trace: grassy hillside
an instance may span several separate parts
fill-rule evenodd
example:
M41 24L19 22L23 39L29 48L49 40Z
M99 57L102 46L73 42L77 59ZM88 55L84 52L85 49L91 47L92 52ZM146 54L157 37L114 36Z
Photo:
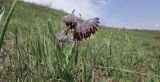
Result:
M12 82L24 81L25 82L159 82L160 80L160 31L138 30L119 29L103 27L99 28L97 33L90 38L77 43L72 41L65 44L65 46L62 50L53 35L61 31L61 18L68 13L58 10L49 8L42 6L29 3L18 2L11 19L6 33L4 42L3 47L3 51L0 53L2 62L0 67L4 67L0 71L0 80ZM12 0L6 4L6 11L3 20L5 20L10 8ZM5 24L2 20L1 27Z

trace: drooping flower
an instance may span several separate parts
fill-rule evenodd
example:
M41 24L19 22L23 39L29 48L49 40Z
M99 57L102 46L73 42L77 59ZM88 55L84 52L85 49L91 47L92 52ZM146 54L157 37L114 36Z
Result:
M78 23L78 19L75 15L74 17L74 11L76 10L73 10L72 14L70 14L66 16L63 17L63 22L65 23L66 27L69 27L69 29L75 29Z
M97 25L101 22L99 22L99 18L95 18L87 20L84 22L84 23L76 27L75 31L74 32L74 39L76 40L80 40L85 39L91 36L91 34L93 34L97 31L97 27L100 25Z
M56 35L57 40L60 42L67 42L72 41L73 37L72 36L68 36L64 34L64 31L61 32Z

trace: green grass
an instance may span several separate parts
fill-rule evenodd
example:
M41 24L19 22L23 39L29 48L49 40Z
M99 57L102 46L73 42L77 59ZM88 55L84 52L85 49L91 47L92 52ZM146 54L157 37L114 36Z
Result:
M29 3L18 2L13 14L10 20L8 21L9 25L5 27L8 29L4 34L5 35L4 39L0 39L3 44L2 49L5 51L1 52L3 63L3 68L0 72L1 79L5 81L14 82L79 82L105 82L109 80L113 80L110 82L141 82L141 80L145 80L145 82L160 82L160 31L139 30L119 29L103 27L99 28L98 32L90 38L86 40L79 42L72 42L66 43L63 49L60 48L59 44L55 38L56 33L60 32L61 28L61 20L63 16L68 14L62 11L41 6ZM2 20L7 20L6 16L7 17L11 8L11 0L6 5L6 11ZM2 21L0 27L5 26L6 23Z

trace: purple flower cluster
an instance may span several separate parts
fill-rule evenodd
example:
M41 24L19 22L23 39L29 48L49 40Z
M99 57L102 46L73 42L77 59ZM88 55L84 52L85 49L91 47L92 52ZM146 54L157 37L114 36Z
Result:
M94 34L97 30L98 25L100 22L99 23L99 18L94 18L92 19L86 20L85 22L77 27L74 32L74 39L78 40L82 40L84 37L85 39L91 36L91 34Z
M91 36L91 34L94 34L97 30L97 26L98 28L100 21L99 23L99 18L94 18L84 21L85 22L79 25L77 24L79 24L78 19L75 15L74 17L74 11L76 10L73 10L72 14L68 15L63 17L63 22L64 22L66 27L64 29L64 31L63 31L59 33L58 32L57 38L59 42L65 42L73 40L82 41L80 40L85 39ZM74 32L72 38L71 36L67 36L69 29L74 29Z
M74 16L74 11L76 10L73 10L72 14L68 15L63 17L63 22L67 25L65 26L70 28L68 29L75 29L78 23L78 18Z

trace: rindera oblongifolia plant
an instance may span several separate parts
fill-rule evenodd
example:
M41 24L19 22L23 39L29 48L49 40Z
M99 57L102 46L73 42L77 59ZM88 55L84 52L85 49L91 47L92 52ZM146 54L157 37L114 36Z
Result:
M58 41L63 43L66 42L73 40L76 41L80 41L84 39L86 39L96 32L100 22L99 23L99 18L92 18L88 20L86 20L82 23L80 24L77 17L74 15L74 11L76 10L73 10L72 14L70 14L66 16L63 17L63 21L65 25L64 30L63 28L61 32L57 34L57 37ZM69 29L74 29L74 33L73 31L72 36L68 36L67 34L68 34Z

